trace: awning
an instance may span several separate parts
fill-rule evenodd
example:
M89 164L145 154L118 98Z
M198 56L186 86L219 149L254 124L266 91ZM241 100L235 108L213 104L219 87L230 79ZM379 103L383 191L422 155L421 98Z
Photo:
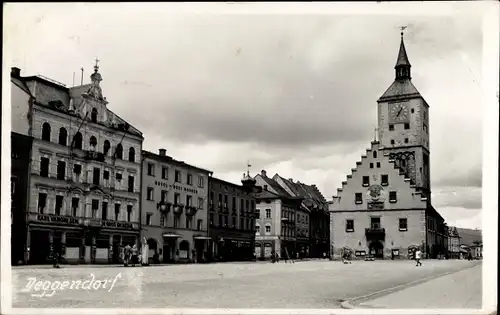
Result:
M195 236L194 239L199 240L211 240L211 237L205 236Z
M180 238L181 236L181 235L170 233L164 233L162 236L166 238Z

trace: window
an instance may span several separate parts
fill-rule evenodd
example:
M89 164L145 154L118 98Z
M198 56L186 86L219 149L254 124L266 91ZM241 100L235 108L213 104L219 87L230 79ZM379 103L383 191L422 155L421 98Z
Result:
M179 182L180 184L181 180L181 172L177 170L175 170L175 182Z
M117 203L115 203L115 221L118 221L120 213L120 207L121 205Z
M370 168L373 168L375 166L373 165L375 164L371 163L369 164Z
M123 147L121 143L120 143L116 146L115 153L115 158L118 159L123 159Z
M58 144L66 146L67 144L67 131L63 126L59 131L59 139Z
M97 144L97 140L95 136L91 136L90 140L89 144L90 142L90 146L91 150L95 151L96 149Z
M55 215L61 215L61 211L63 207L63 203L64 197L59 195L56 195L55 210Z
M271 226L270 225L266 225L265 228L265 232L267 233L271 233Z
M91 120L93 123L97 123L97 120L98 112L96 108L93 108L91 112Z
M395 142L392 138L390 141L391 145L394 145L395 143Z
M370 182L369 180L369 176L363 176L362 179L362 186L369 186Z
M197 230L200 231L202 230L203 225L203 221L202 219L198 219L197 222Z
M409 123L405 123L404 125L404 129L406 130L410 129L410 124Z
M127 222L131 222L131 219L133 207L132 205L127 205Z
M116 173L116 180L119 182L121 182L122 178L122 174L120 173Z
M104 170L103 173L103 180L105 181L105 185L106 184L110 177L110 173L109 170Z
M49 177L49 166L50 162L49 158L43 157L40 160L40 176L45 177Z
M186 205L184 206L188 207L192 206L192 196L190 195L186 195Z
M268 189L268 185L264 185L264 190L267 191Z
M180 228L180 217L178 216L174 216L174 228Z
M394 131L394 125L393 124L389 124L389 131Z
M198 200L198 209L203 209L204 199L199 197Z
M94 168L93 171L93 184L95 185L99 185L100 183L100 169L98 168Z
M377 158L377 151L373 151L373 158Z
M266 209L266 219L271 219L271 209Z
M414 108L411 108L411 113L414 113Z
M355 203L358 204L362 204L363 202L362 197L362 193L355 193Z
M147 213L146 216L146 225L151 225L152 221L152 218L153 214L151 213Z
M103 146L103 153L105 156L109 156L108 155L110 148L110 142L107 140L105 140Z
M148 163L147 166L147 174L150 176L154 176L154 170L155 168L153 163Z
M381 175L381 185L383 186L387 186L389 184L388 175L384 174L385 175Z
M354 232L354 220L350 219L346 220L346 232Z
M381 228L380 217L371 217L370 222L371 220L370 225L371 229L377 229Z
M135 149L132 147L130 147L129 150L129 162L135 162Z
M399 231L407 231L408 228L407 223L407 218L399 218Z
M42 126L42 140L50 142L51 138L51 128L50 124L46 122Z
M161 214L160 219L160 226L165 227L166 227L166 220L167 218L165 214Z
M189 216L190 217L186 217L186 228L188 229L192 229L193 218Z
M389 194L389 201L393 203L396 202L397 202L397 192L395 191L390 191Z
M154 188L148 187L147 188L147 200L153 201L154 199Z
M235 212L236 210L236 204L237 206L236 198L234 195L232 198L232 208Z
M96 216L99 206L99 200L93 199L92 198L91 205L91 209L92 211L91 216L92 218L96 218Z
M407 139L406 137L404 140L404 143L408 143L409 141L408 137Z
M161 190L160 199L161 202L165 202L167 199L167 197L168 191L164 190Z
M107 214L108 202L102 202L102 212L101 214L102 220L107 220Z
M245 202L246 208L247 213L249 210L249 200L246 200Z
M210 213L210 218L209 216L210 220L210 225L213 225L214 223L214 214L212 213Z
M193 184L192 181L192 174L187 174L187 183L188 185L192 185Z
M179 193L175 193L174 196L174 205L180 204L180 195Z
M260 233L260 226L258 225L255 226L256 233Z
M244 211L244 199L240 199L240 206L239 210L240 208L240 213L243 213Z
M221 214L219 214L218 217L218 225L219 227L223 226L223 219Z
M128 178L128 192L134 192L134 176L129 175Z
M66 162L62 161L58 161L57 168L57 179L60 180L65 180L66 172Z
M256 218L259 219L260 219L260 209L256 209Z
M380 162L377 162L376 165L377 168L380 168L381 165Z
M253 199L250 203L251 203L251 207L250 210L252 213L255 209L255 203Z
M204 177L200 176L198 176L198 187L203 188L204 186Z
M162 179L168 179L168 168L166 167L162 167Z
M82 150L83 148L83 137L81 133L79 132L77 132L73 138L73 147L76 149Z
M72 206L72 211L71 215L74 217L78 216L77 215L77 213L79 206L79 198L73 197L72 199L72 203L71 208Z
M224 216L224 226L227 227L229 222L228 217L229 216Z

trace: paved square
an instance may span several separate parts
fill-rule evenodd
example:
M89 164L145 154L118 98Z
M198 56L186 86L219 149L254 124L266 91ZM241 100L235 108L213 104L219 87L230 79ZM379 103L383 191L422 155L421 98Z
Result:
M13 268L13 307L31 308L64 307L93 308L97 307L174 308L339 308L342 300L350 299L385 289L452 271L459 271L481 262L435 260L423 262L423 267L415 267L414 261L377 261L373 262L357 261L347 265L340 262L320 261L298 262L294 264L244 263L207 264L147 267L111 267L77 268L63 267L59 269L35 269ZM47 295L54 291L52 296L33 296L43 292L44 281ZM81 280L79 288L71 282ZM65 281L68 281L62 290L60 285Z

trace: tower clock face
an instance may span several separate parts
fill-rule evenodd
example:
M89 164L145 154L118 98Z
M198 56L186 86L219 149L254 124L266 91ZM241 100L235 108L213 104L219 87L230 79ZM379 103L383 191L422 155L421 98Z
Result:
M397 103L393 104L389 104L389 113L390 119L392 123L396 123L407 122L409 119L409 109L407 105L402 103Z

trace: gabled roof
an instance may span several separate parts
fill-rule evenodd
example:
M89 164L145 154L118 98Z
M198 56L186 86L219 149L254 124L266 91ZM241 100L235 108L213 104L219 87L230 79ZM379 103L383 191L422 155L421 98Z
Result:
M280 196L269 191L263 190L261 192L257 193L254 194L255 198L258 199L279 199L280 197Z
M392 84L384 93L379 99L378 102L402 99L422 97L421 95L411 81L407 79L408 80L395 80Z
M262 179L266 182L267 185L271 187L277 192L279 196L286 198L291 198L295 197L291 195L284 189L275 181L271 178L263 176L262 175Z

